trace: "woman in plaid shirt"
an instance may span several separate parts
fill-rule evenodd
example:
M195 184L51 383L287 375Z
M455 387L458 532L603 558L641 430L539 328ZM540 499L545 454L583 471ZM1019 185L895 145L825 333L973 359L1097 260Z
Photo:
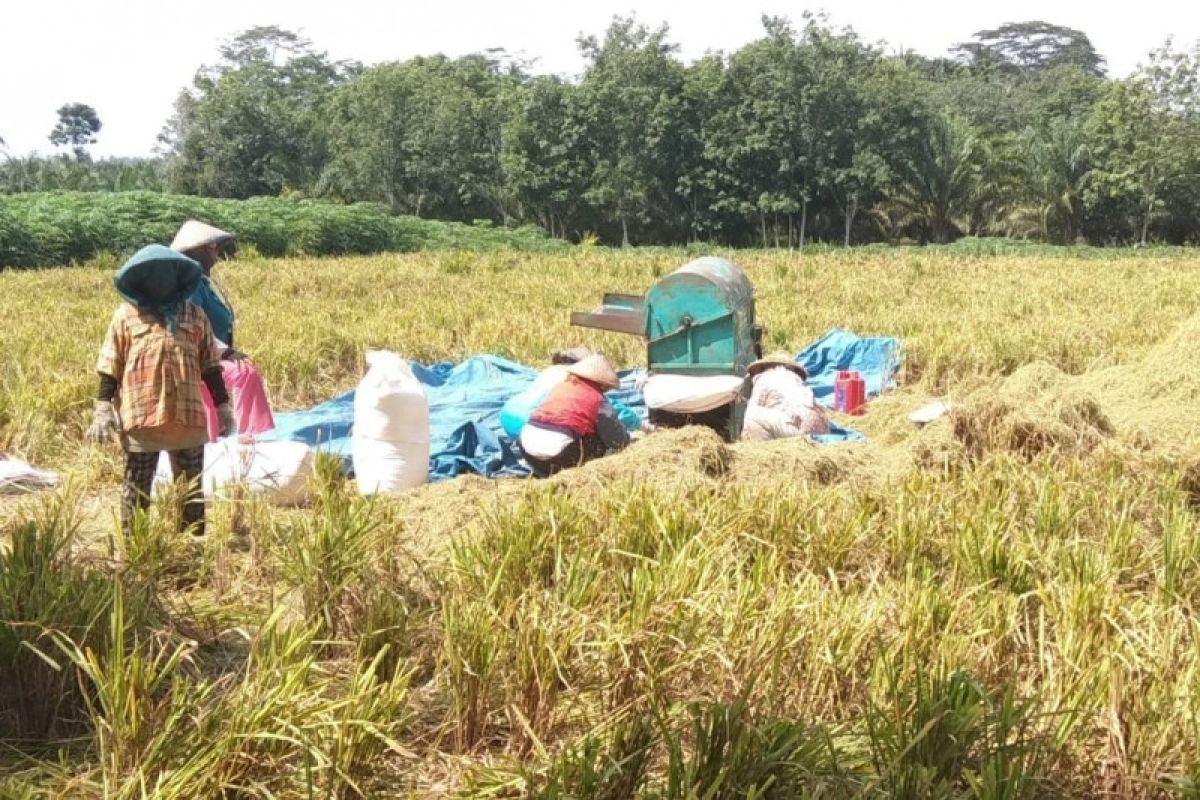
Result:
M216 401L222 436L232 431L234 424L211 327L204 312L186 300L202 279L199 263L162 245L149 245L133 256L117 273L113 283L125 300L113 315L96 367L101 379L94 420L87 438L101 443L119 435L125 454L122 520L128 531L135 510L147 507L160 451L169 453L174 476L190 482L181 521L197 535L203 535L205 511L200 479L208 434L201 385L206 385Z

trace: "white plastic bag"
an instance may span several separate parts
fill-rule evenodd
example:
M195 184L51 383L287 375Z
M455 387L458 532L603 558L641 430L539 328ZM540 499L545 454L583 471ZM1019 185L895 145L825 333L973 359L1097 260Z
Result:
M695 414L709 411L732 402L743 388L745 381L742 377L730 375L692 376L673 374L654 374L646 380L643 392L648 408L682 414Z
M952 408L948 402L944 400L937 400L923 406L910 414L909 419L915 424L919 426L923 426L951 412Z
M62 478L57 473L38 469L17 458L0 455L0 495L11 494L19 494L27 492L53 488L60 484Z
M306 443L293 441L239 442L235 436L205 445L202 485L205 498L226 497L233 485L242 484L253 494L260 496L274 504L284 506L300 505L309 498L308 479L312 472L314 460L313 450ZM155 489L160 490L173 479L168 452L160 453L155 479Z
M354 426L352 437L352 456L358 489L365 494L401 492L427 482L429 469L430 425L428 401L423 385L412 372L407 362L396 353L385 351L369 351L367 355L368 371L356 389Z

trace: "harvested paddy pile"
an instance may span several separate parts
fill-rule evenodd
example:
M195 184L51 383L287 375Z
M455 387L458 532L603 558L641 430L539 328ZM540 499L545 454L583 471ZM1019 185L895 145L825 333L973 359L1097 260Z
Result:
M825 485L850 480L885 482L903 474L908 466L908 459L902 451L868 442L857 442L827 446L813 443L804 437L763 442L742 442L731 447L734 457L731 481L746 485L761 485L783 480L804 481Z
M1068 375L1051 365L1039 361L1019 369L995 388L977 391L957 403L946 424L942 420L921 431L908 445L921 466L962 463L962 459L977 460L988 452L1011 451L1031 458L1050 449L1073 457L1115 447L1130 456L1139 453L1179 464L1184 488L1200 502L1200 426L1195 419L1200 397L1200 373L1191 366L1200 348L1200 314L1184 321L1172 335L1148 352L1142 361L1076 376Z
M1200 314L1183 322L1173 334L1148 352L1143 361L1086 374L1079 379L1080 385L1100 398L1107 413L1122 428L1160 443L1200 445L1200 425L1196 421L1196 413L1200 400L1200 372L1194 366L1196 355L1200 350Z
M522 479L489 479L472 474L450 480L427 484L410 491L397 498L384 500L394 508L395 517L412 535L418 544L426 543L434 545L445 542L466 528L485 511L504 504L516 504L532 482Z
M996 389L977 392L966 399L949 415L954 440L961 444L968 456L978 458L993 450L1010 451L1030 458L1050 449L1071 455L1089 453L1117 432L1098 399L1070 377L1051 365L1039 362L1018 369Z
M685 486L725 477L729 471L732 460L730 448L715 432L706 427L693 427L663 430L633 443L620 453L589 462L578 469L561 472L551 480L563 488L578 489L593 485L603 486L616 481L627 481L639 485L648 484L663 485L680 484Z

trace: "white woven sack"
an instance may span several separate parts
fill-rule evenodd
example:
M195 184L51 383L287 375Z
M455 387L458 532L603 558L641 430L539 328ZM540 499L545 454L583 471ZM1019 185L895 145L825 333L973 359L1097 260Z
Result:
M354 404L354 437L398 443L428 443L430 439L430 426L428 402L423 385L414 375L408 363L398 354L388 351L369 351L366 356L368 370L356 390Z
M743 377L728 375L704 376L691 376L672 374L654 374L647 379L643 391L648 408L675 413L688 414L702 413L732 402L745 386Z
M352 456L357 485L362 494L397 494L428 482L430 443L397 443L354 437L352 441Z
M309 497L309 478L313 470L314 456L312 448L304 442L278 441L241 443L233 436L205 445L204 466L202 477L202 488L206 499L228 496L230 489L239 483L253 495L260 496L275 505L290 506L303 504ZM159 491L173 479L169 456L166 452L160 454L155 477L155 491Z

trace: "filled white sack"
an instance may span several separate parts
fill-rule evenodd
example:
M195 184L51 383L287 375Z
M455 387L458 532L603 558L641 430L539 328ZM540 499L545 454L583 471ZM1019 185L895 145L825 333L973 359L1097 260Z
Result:
M644 397L648 408L682 414L694 414L709 411L732 402L742 390L745 383L744 377L730 375L692 376L673 374L654 374L647 379L643 388Z
M352 459L357 484L362 494L398 493L425 483L428 479L431 434L428 401L423 385L415 376L406 360L390 351L369 351L366 356L368 370L356 390L354 424L352 438Z
M243 484L252 494L261 496L273 504L286 506L303 504L309 497L308 480L313 470L314 456L312 448L304 442L278 441L241 443L236 437L229 437L206 445L202 485L205 498L227 496L229 488L236 484ZM155 479L156 490L173 479L168 453L160 454Z
M428 403L423 384L415 377L407 361L397 354L389 351L369 351L366 355L368 370L355 390L353 436L371 440L407 443L428 443L430 439L430 423Z
M361 494L397 494L428 482L430 446L428 442L418 443L389 442L357 437L352 438L352 453L356 482Z

